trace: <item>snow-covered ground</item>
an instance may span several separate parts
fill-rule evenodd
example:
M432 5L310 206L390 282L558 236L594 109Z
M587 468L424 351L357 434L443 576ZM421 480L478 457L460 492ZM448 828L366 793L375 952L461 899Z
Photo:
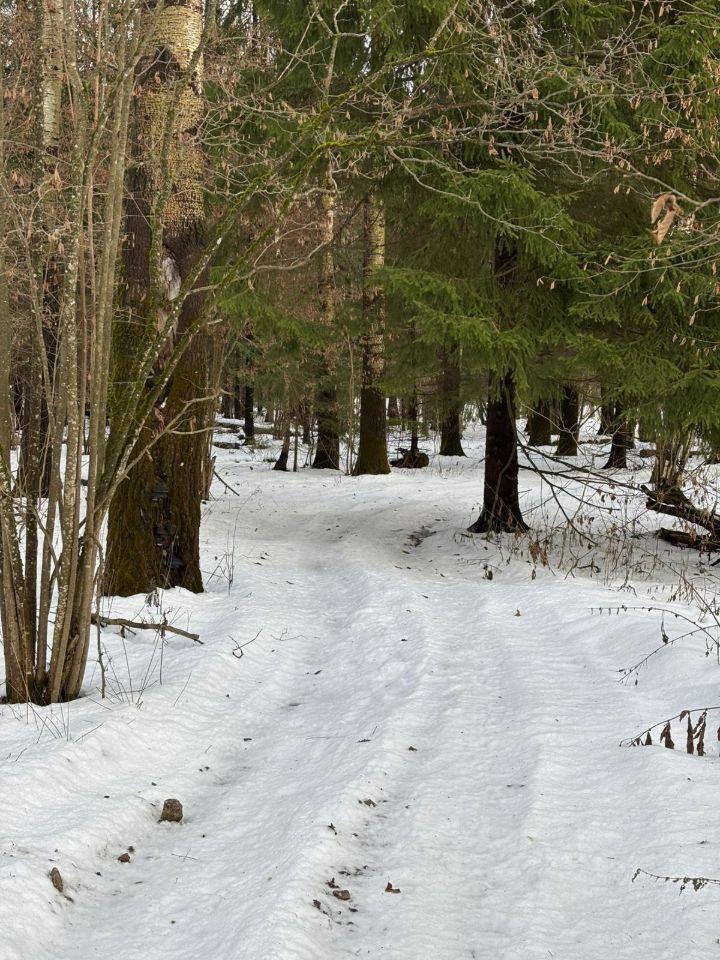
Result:
M103 610L115 616L160 618L199 633L202 645L178 636L102 631L108 697L100 699L98 663L89 664L86 698L47 710L0 707L0 960L306 960L536 960L701 960L720 957L720 886L708 885L696 892L640 874L720 878L720 824L715 816L720 771L715 714L709 714L705 757L684 753L684 724L672 727L678 749L621 747L618 742L681 710L715 705L718 701L713 567L698 557L660 546L649 531L659 525L621 485L588 498L573 477L558 476L556 487L522 472L523 504L535 533L520 539L468 537L481 494L482 430L476 431L465 460L433 459L430 469L362 479L308 470L283 475L270 470L271 449L218 451L218 472L235 493L216 483L204 521L205 595L169 591L148 605L144 596L111 602ZM181 799L186 816L181 824L157 822L165 797ZM661 650L622 683L623 672L660 646ZM66 884L59 894L47 875L57 866ZM706 630L664 645L694 628L683 616ZM609 546L600 531L614 528Z

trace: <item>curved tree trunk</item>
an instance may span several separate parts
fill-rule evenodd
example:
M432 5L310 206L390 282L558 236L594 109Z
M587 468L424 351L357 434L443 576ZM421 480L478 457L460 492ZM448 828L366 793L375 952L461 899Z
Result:
M483 501L483 507L479 517L468 529L472 533L497 532L516 532L526 530L527 526L523 520L519 504L518 477L519 469L517 449L515 394L513 371L508 371L499 381L491 382L487 411L486 446Z
M280 471L287 471L290 450L291 428L292 421L289 413L283 412L280 417L284 423L283 432L283 441L281 451L273 467L273 470Z
M363 363L358 457L353 471L354 475L376 474L388 474L390 470L387 454L387 427L385 397L379 385L383 373L384 329L384 302L383 293L374 277L375 271L384 265L385 245L385 229L383 204L370 193L364 200L363 223L364 245L363 282L363 315L364 329L362 339Z

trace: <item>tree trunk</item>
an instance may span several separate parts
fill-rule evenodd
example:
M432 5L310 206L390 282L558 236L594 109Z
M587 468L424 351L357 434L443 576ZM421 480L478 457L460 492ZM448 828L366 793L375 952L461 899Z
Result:
M552 426L550 418L550 404L546 401L539 401L536 409L532 409L528 417L527 424L528 444L533 447L549 446L552 441Z
M598 431L598 435L609 435L613 432L614 416L614 409L612 404L605 403L601 403L600 410L600 421Z
M459 348L457 343L452 343L442 351L441 361L442 369L442 401L443 415L441 431L440 455L460 457L465 456L462 446L462 405L460 400L461 373Z
M291 428L291 418L288 412L281 415L284 423L283 441L281 451L273 467L274 470L281 471L287 471L290 448Z
M578 450L579 426L579 398L577 390L573 387L566 384L563 388L560 406L560 428L557 449L557 456L572 457L577 456Z
M203 0L180 0L147 15L155 18L155 47L139 65L139 87L136 99L135 169L128 202L128 237L126 263L131 319L142 326L139 346L147 344L148 324L157 323L160 334L179 336L198 325L205 303L205 292L192 292L183 302L175 332L163 329L165 314L158 287L162 284L166 304L176 297L183 279L194 270L204 246L204 157L199 138L203 107L200 91L202 60L192 60L203 29ZM212 337L201 326L178 362L166 391L136 446L138 462L115 495L110 510L106 567L107 587L126 595L180 585L196 593L203 590L199 559L200 512L205 473L206 433L212 426L214 399ZM173 104L175 77L192 68L195 74L179 93L169 142L165 136L166 117ZM150 456L141 444L159 434ZM207 271L197 280L198 289L207 285ZM162 259L162 279L156 276ZM161 347L160 364L166 359Z
M411 441L410 452L414 455L418 454L419 444L419 412L417 396L414 394L407 404L408 414L408 418L410 423L411 435Z
M608 460L603 469L627 469L627 451L630 447L630 436L627 422L623 415L623 406L619 402L615 404L611 446Z
M673 498L684 498L682 491L683 478L690 452L692 441L692 434L688 432L684 434L664 435L658 434L656 442L656 458L651 477L651 485L656 496L660 499L668 497Z
M244 392L244 426L245 444L253 444L255 437L254 403L253 388L246 384Z
M245 393L239 377L236 374L233 378L233 399L234 403L233 407L234 411L233 415L235 419L244 420L245 412Z
M334 184L328 175L325 191L322 196L322 207L321 240L323 247L320 258L318 290L320 321L326 329L329 341L321 352L319 367L318 388L316 397L317 417L317 439L315 455L312 465L315 469L339 469L340 464L338 403L335 382L336 351L332 338L335 319L334 300L334 263L333 246L335 215L335 203Z
M364 201L363 231L364 235L363 298L362 302L364 330L362 338L363 358L360 423L358 456L354 469L354 475L376 475L390 473L390 468L387 455L387 430L385 397L380 385L384 367L384 296L373 274L384 265L385 247L385 234L384 211L381 203L373 194L369 194Z
M527 526L523 520L519 504L518 478L519 470L517 447L515 396L515 387L513 373L509 371L496 383L491 382L487 411L486 445L483 508L477 520L468 529L473 533L496 532L515 532L527 530Z
M309 446L312 440L312 411L310 401L304 400L301 405L302 440L303 445Z
M234 375L226 378L224 389L222 394L221 409L223 418L228 419L235 419Z
M387 419L393 421L400 421L400 411L398 397L396 396L389 396L387 404Z

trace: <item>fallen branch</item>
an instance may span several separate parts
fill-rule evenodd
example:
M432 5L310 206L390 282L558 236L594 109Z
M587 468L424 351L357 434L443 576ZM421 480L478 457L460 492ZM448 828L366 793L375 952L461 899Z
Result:
M720 550L720 540L709 537L662 527L658 532L657 536L661 539L673 545L687 547L709 552Z
M714 511L704 510L696 507L679 491L664 493L653 490L644 485L640 488L647 496L646 506L649 510L689 522L708 530L713 540L720 540L720 518Z
M164 620L160 623L156 623L141 621L133 621L123 618L113 618L105 617L94 612L91 616L91 622L101 627L116 626L133 630L152 630L159 631L163 637L167 632L190 639L197 643L203 645L203 641L201 641L198 634L183 630L170 624Z
M228 490L234 494L240 497L240 493L225 481L218 473L216 469L213 469L213 474L216 479Z

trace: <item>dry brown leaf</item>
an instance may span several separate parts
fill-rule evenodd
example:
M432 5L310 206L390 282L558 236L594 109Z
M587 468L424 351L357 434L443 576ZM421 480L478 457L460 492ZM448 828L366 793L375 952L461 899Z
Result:
M671 193L664 193L657 197L653 203L651 209L651 222L654 223L662 216L655 229L651 234L655 243L659 245L662 243L674 221L677 215L681 214L682 210L678 204L676 196Z

